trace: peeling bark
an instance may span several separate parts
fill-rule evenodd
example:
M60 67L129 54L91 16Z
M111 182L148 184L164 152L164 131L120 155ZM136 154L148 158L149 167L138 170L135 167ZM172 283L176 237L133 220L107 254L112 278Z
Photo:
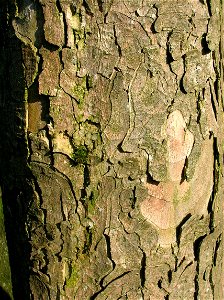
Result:
M223 74L223 4L216 0L167 1L65 0L9 0L1 3L2 20L1 39L3 43L1 50L1 128L0 132L2 144L0 150L1 163L0 180L12 277L14 299L98 299L143 299L147 300L220 299L224 298L222 277L223 245L222 195L223 191L223 102L222 98Z

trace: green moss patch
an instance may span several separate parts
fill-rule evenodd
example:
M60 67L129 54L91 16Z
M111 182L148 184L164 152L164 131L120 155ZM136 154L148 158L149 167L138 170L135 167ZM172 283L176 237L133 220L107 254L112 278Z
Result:
M80 145L82 146L77 147L76 146L72 155L72 159L74 163L74 165L82 164L86 164L88 159L88 149L84 146Z

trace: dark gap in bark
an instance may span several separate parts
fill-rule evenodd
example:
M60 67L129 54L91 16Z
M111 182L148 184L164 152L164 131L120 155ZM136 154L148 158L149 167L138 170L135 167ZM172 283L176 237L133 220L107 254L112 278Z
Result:
M60 47L56 45L50 43L46 40L44 40L43 43L44 48L52 52L57 51L61 48Z
M63 17L64 31L64 46L67 46L68 40L68 33L67 35L68 30L68 26L66 20L65 13L62 9L60 4L60 0L56 0L59 1L57 8L58 6L58 9L61 9L62 17ZM71 9L72 11L72 6ZM55 3L57 4L57 2Z
M41 95L40 97L42 109L41 118L41 120L46 122L47 124L52 123L53 123L53 120L51 116L50 115L50 101L49 96L45 95Z
M72 15L78 14L80 17L80 8L79 10L80 6L80 2L79 4L80 1L72 1L75 3L70 4L70 8L72 13Z
M192 215L190 214L191 213L187 214L176 228L176 239L178 247L180 246L180 242L182 233L182 228L185 223L189 220Z
M61 209L63 220L63 221L67 221L65 220L67 219L65 214L64 212L63 205L63 200L62 193L60 193L60 199ZM58 226L60 227L60 224L57 224L57 228ZM59 230L60 231L61 231L60 228L58 228Z
M194 253L196 265L196 272L194 281L195 285L194 300L198 300L199 286L199 281L198 283L199 277L198 279L199 275L200 260L200 248L202 243L204 239L207 235L206 233L205 235L201 236L197 239L195 241L193 247L194 245Z
M133 195L132 200L132 206L131 204L132 209L135 209L136 204L137 200L136 193L136 185L132 191ZM132 181L135 180L131 178L130 180Z
M85 164L84 169L84 186L85 188L89 186L90 182L90 174L88 166Z
M28 153L26 141L25 123L24 120L26 110L25 108L24 93L26 87L22 62L21 42L17 39L12 26L12 20L15 16L16 9L13 1L0 1L0 6L1 24L0 28L1 46L1 53L3 57L1 72L1 81L3 81L0 91L0 129L0 139L2 142L0 146L0 158L1 162L0 175L0 184L2 188L2 198L4 215L5 227L8 249L12 280L14 300L21 299L27 300L30 299L29 276L29 269L30 247L26 228L27 212L29 204L33 191L30 182L30 171L27 165L27 159Z
M59 55L60 64L62 67L62 69L61 72L64 68L64 62L62 56L62 49L60 49L58 53ZM61 73L60 75L61 71L59 74L59 79L60 77ZM60 82L59 85L60 87Z
M193 261L191 261L191 262L187 264L182 272L183 273L187 268L193 264Z
M5 290L0 286L0 299L3 300L13 300L11 298Z
M85 235L85 240L83 249L82 254L88 254L90 251L90 249L92 245L92 230L89 225L88 227L87 225Z
M45 261L45 265L39 270L44 274L47 274L48 264L49 266L49 261L47 253L47 250L44 248L42 248L41 251L43 254L43 260Z
M158 32L155 30L155 22L157 21L158 17L158 9L156 5L154 4L152 7L156 9L156 20L152 23L151 28L150 28L152 33L155 34Z
M180 80L180 91L185 94L187 94L187 93L184 88L183 81L184 75L186 74L184 74Z
M20 187L8 190L3 186L3 190L2 199L5 207L4 208L5 228L6 232L8 248L11 271L11 276L12 280L13 290L14 299L29 299L29 282L30 246L28 242L28 237L26 231L26 225L25 227L27 208L27 201L30 196L29 191L25 200L19 194L27 192L25 187L23 187L24 190ZM20 196L22 199L19 199Z
M187 173L188 161L188 157L186 157L185 160L184 166L182 170L181 179L180 184L184 182L187 178L186 171Z
M137 10L136 9L134 13L135 15L135 16L139 17L140 16Z
M158 34L157 33L155 29L155 23L156 22L152 23L151 28L150 28L152 33L154 34Z
M85 189L81 189L81 201L84 206L85 202L85 199L87 195L86 190Z
M63 12L60 2L60 0L56 0L56 5L57 9L60 14L63 14Z
M143 250L142 252L142 256L141 265L140 273L141 287L144 288L146 279L145 272L146 274L146 254Z
M172 281L172 272L173 274L172 270L169 270L167 274L168 276L168 282L171 283Z
M211 0L206 0L207 5L208 9L209 15L212 16L211 1Z
M171 71L172 73L171 65L170 65L174 60L170 51L169 46L169 40L172 34L172 32L168 34L166 46L166 63L168 64Z
M92 17L94 16L93 12L92 12L90 7L87 1L85 0L83 0L83 5L87 14L88 15Z
M202 112L201 107L201 96L203 99L203 89L201 93L200 91L198 94L197 101L197 123L199 126L201 135L203 136L203 133L200 120L201 120L201 116Z
M83 176L84 175L83 189L81 189L81 199L80 199L82 203L84 208L85 208L85 214L87 217L88 211L88 204L89 198L88 200L86 188L89 186L90 182L90 176L89 169L86 163L84 166Z
M56 300L60 300L61 298L61 292L58 286L57 287Z
M214 206L213 208L214 201L218 191L219 182L220 178L219 179L220 173L220 156L218 148L218 142L216 137L214 137L213 144L214 161L213 172L213 187L211 196L209 200L207 209L210 216L209 224L209 228L211 233L214 232Z
M30 164L31 160L31 156L33 155L32 147L31 144L32 146L32 141L29 136L29 133L27 136L27 140L29 152L29 155L27 159L28 164Z
M183 263L186 259L185 255L181 260L179 264L177 264L178 269ZM177 268L174 270L177 271Z
M217 239L216 242L214 253L213 260L213 265L216 266L217 260L218 251L220 247L222 240L222 234L220 234Z
M209 274L209 282L211 287L213 299L215 299L214 296L215 291L215 287L213 281L212 272L213 274L213 268L211 267Z
M41 5L37 0L35 4L36 5L37 23L37 29L35 35L36 40L35 40L34 44L38 49L41 48L42 45L44 40L44 30L43 26L45 21L44 18L43 10Z
M50 124L51 122L53 125L53 120L51 116L50 115L50 101L49 96L43 95L41 95L41 104L42 108L41 119L42 120L46 122L46 124ZM53 151L54 151L53 147L53 143L52 138L49 127L47 125L44 127L45 133L46 131L46 136L49 142L49 150L50 164L52 168L54 165L54 158Z
M108 23L107 22L108 11L104 16L104 24Z
M117 277L112 280L99 291L97 292L89 298L89 300L93 300L96 299L97 296L107 288L110 284L119 279L130 273L132 271L127 271L123 273Z
M202 36L201 40L202 52L203 55L209 54L211 51L208 46L208 43L206 39L206 34L205 32Z
M183 74L180 80L180 86L179 84L180 90L181 92L185 94L187 94L187 93L184 88L183 81L186 71L186 65L185 61L186 57L186 55L185 53L182 57L183 60L184 70Z
M116 25L113 25L114 36L115 40L115 45L117 46L119 57L123 56L122 55L122 51L120 46L118 42L116 30Z
M129 153L131 152L124 151L122 147L122 144L124 140L117 145L117 150L121 153Z
M222 232L218 237L216 241L214 252L213 259L213 264L211 268L210 267L209 280L213 296L213 300L214 299L215 291L215 285L213 281L213 271L215 270L212 268L217 266L217 257L218 253L222 240ZM220 251L222 251L221 249Z
M160 279L157 284L160 289L162 289L162 279Z
M154 180L154 179L150 173L149 168L149 160L148 158L147 165L147 169L146 173L147 179L147 183L152 184L158 186L160 182L161 181L158 181Z
M219 95L218 97L219 93L219 89L220 89L219 85L219 81L217 78L214 82L214 90L216 97L217 102L218 104Z
M101 129L101 126L99 122L94 121L87 119L85 122L85 123L96 126L98 129Z
M110 236L104 233L105 241L106 241L107 251L107 256L110 260L112 263L113 270L114 270L116 265L112 258L111 249Z
M103 234L106 242L107 257L108 257L112 264L112 271L110 273L114 270L116 265L113 259L112 258L111 249L110 236L105 233ZM100 293L104 291L109 284L117 279L121 278L123 276L127 273L129 273L129 271L121 275L114 279L106 285L103 284L104 280L107 276L108 274L105 275L100 281L100 285L101 289L95 293L90 297L90 300L94 300Z
M103 13L103 4L102 0L97 0L98 5L99 9L100 12Z
M217 111L215 103L215 101L212 88L211 86L212 82L210 80L210 88L211 102L214 113L214 115L217 122ZM213 83L215 84L215 83L217 80Z

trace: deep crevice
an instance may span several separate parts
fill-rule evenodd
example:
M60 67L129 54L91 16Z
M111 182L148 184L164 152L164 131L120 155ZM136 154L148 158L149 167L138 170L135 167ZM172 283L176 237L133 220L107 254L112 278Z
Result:
M140 273L141 287L144 288L146 279L146 273L145 275L146 271L146 254L142 249L142 253L141 266Z
M220 234L217 239L216 242L214 251L213 260L213 264L215 267L217 263L217 259L218 251L220 247L222 240L222 234Z
M9 0L7 1L0 1L0 12L1 18L0 35L1 43L0 47L1 57L1 65L0 80L1 84L0 93L0 140L2 141L0 147L0 158L1 162L0 175L0 183L2 190L2 198L4 215L5 227L8 249L11 272L14 299L22 299L26 300L30 299L29 275L30 251L29 239L26 228L27 214L28 209L33 192L31 174L27 164L28 150L27 146L25 117L26 113L24 94L26 87L21 47L21 42L16 36L12 24L12 20L15 16L16 9L14 1ZM4 296L7 297L3 291L1 291Z
M100 12L103 13L103 4L102 0L97 0L98 5L99 9Z
M198 300L199 290L199 276L200 258L200 251L201 245L204 239L207 235L206 233L205 235L201 236L197 239L195 240L194 245L194 253L196 265L196 269L195 272L196 272L194 281L195 285L194 300Z
M209 200L207 209L210 216L209 225L210 233L214 232L214 206L213 208L214 201L218 192L219 180L220 180L219 175L220 177L220 162L219 158L220 156L218 148L218 142L216 137L214 137L213 144L214 161L213 174L213 187L211 196Z
M190 213L186 215L176 228L176 239L178 248L180 246L180 242L182 233L182 228L185 223L190 219L192 215Z
M85 0L83 0L83 5L87 14L88 15L92 17L94 16L94 15L87 1Z
M183 60L184 70L183 74L180 80L180 86L179 84L180 90L181 92L185 94L187 94L187 93L184 87L183 80L185 76L186 72L186 55L185 53L182 57Z
M166 48L166 63L168 64L171 71L173 73L172 69L171 68L171 64L174 60L170 51L169 46L170 46L169 44L169 40L172 34L172 33L171 31L168 35L167 39Z
M120 46L118 42L117 34L116 30L116 26L114 24L113 28L115 41L115 45L117 46L119 57L123 56L122 55L122 51Z
M201 41L202 51L202 55L206 55L210 53L211 51L209 48L208 43L206 39L207 33L204 33L202 36Z
M207 4L209 15L211 18L212 14L211 1L212 0L205 0Z
M154 3L152 7L156 9L156 18L154 22L152 23L151 28L150 28L152 33L155 34L157 34L157 31L155 29L155 24L158 18L158 8Z
M218 117L217 113L217 109L215 103L216 103L218 102L216 97L216 101L214 98L215 89L216 88L212 87L212 83L213 83L210 79L209 81L210 90L211 100L212 107L214 114L214 116L217 122L217 115ZM215 96L217 97L217 95ZM215 86L215 83L214 84Z
M111 249L110 236L104 233L105 241L106 241L107 251L107 256L110 260L112 262L113 270L114 270L116 265L113 259L112 258Z
M92 300L96 299L96 297L106 289L110 284L119 279L130 273L132 271L127 271L123 273L112 280L99 291L92 295L89 299Z

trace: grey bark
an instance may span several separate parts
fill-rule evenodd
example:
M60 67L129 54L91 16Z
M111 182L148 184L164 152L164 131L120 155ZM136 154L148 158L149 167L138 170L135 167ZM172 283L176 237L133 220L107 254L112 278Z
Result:
M56 0L21 0L1 3L2 20L5 30L1 30L3 45L1 49L1 138L2 144L0 149L1 165L0 179L11 270L14 299L91 299L197 300L223 300L223 206L222 202L223 186L223 61L223 1L168 1Z

